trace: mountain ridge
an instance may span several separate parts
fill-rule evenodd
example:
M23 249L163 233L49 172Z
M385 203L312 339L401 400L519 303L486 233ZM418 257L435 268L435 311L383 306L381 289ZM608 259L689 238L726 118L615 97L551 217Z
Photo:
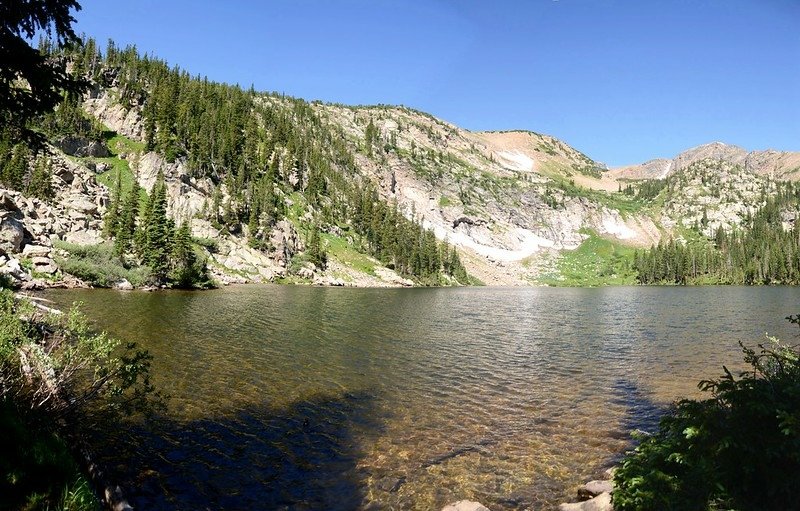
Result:
M682 237L704 217L707 226L734 227L744 221L745 210L727 207L722 201L751 200L756 208L773 180L800 174L800 153L765 151L749 153L738 147L715 142L692 148L671 159L656 159L638 165L610 169L555 137L527 130L471 131L412 108L391 105L351 106L243 91L235 87L193 79L159 61L143 59L134 50L111 47L104 58L92 47L72 56L74 65L93 81L93 88L77 102L88 118L119 143L107 158L100 158L62 146L75 155L68 158L98 180L105 193L91 197L98 207L84 227L83 239L103 242L99 221L108 211L113 173L122 169L148 191L163 177L169 200L167 209L176 225L188 222L195 238L215 240L215 250L203 249L216 277L223 282L294 280L332 285L408 285L410 261L419 268L420 247L396 247L400 217L431 232L445 248L453 246L469 272L487 285L533 285L562 282L571 251L594 239L605 239L611 254L626 253L627 247L648 248L666 237ZM320 225L323 245L330 251L328 268L303 263L312 226ZM618 282L631 282L624 258L600 256L586 270L626 276ZM727 187L724 195L706 187L708 168L724 175L715 181ZM696 165L702 167L666 186L662 182ZM452 258L430 253L424 256L434 267ZM208 103L223 114L203 118L203 104ZM37 241L45 245L66 235L51 232ZM421 230L418 243L433 243ZM741 185L728 176L748 176ZM378 207L378 219L363 218Z

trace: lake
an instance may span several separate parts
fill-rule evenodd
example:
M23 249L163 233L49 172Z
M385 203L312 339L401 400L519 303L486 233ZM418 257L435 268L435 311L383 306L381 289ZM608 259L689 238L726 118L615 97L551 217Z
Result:
M740 366L739 340L755 345L767 332L795 342L798 331L783 317L800 312L800 289L787 287L703 287L356 289L255 285L200 292L122 292L107 290L51 290L45 296L64 308L77 299L98 328L148 349L154 355L154 383L170 396L166 416L112 433L94 443L135 508L150 510L175 509L407 509L436 510L454 500L477 499L493 510L547 509L572 497L578 485L612 464L629 445L631 429L652 429L664 407L677 398L698 396L697 381Z

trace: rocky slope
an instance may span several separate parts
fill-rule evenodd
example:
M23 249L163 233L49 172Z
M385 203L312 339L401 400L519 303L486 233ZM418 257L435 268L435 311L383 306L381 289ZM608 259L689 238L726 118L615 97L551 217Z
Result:
M653 160L640 165L610 170L570 146L550 136L525 131L472 132L406 107L352 107L314 102L311 106L323 123L342 136L362 178L374 182L382 198L397 204L400 210L458 248L468 272L490 285L528 285L542 283L542 276L557 273L559 259L594 235L625 245L648 247L664 236L680 236L683 229L700 225L705 232L737 225L774 189L774 180L800 177L800 153L749 152L717 142L691 149L670 160ZM223 204L227 196L226 184L196 177L184 158L170 162L162 155L144 150L143 115L139 103L119 104L119 91L112 85L93 89L82 102L85 112L115 133L106 156L72 141L61 147L75 156L54 147L49 148L56 195L49 204L9 191L3 191L0 231L5 272L39 286L30 276L45 277L50 285L63 279L55 259L54 240L87 246L101 241L102 218L109 200L108 186L116 169L123 168L148 190L163 173L169 197L169 214L177 223L190 222L194 237L209 240L207 255L213 275L221 282L262 282L285 278L328 285L393 286L413 284L362 252L353 239L334 231L326 240L331 260L326 271L312 266L292 267L293 257L306 248L297 228L314 217L314 208L297 197L282 197L294 215L276 222L263 249L248 245L246 227L237 233L215 227L205 214L216 192ZM656 197L644 201L618 191L630 181L670 178L670 184ZM265 95L259 100L278 111L291 112L289 99Z
M53 173L54 200L46 202L11 190L0 189L0 273L4 273L21 282L24 287L41 287L47 282L51 285L77 285L81 284L67 275L61 275L57 264L53 258L56 254L52 243L57 240L80 245L91 245L99 242L102 225L102 215L108 202L108 190L96 181L94 173L87 167L65 157L61 151L51 147L47 156Z
M446 239L466 252L468 269L488 284L514 285L535 283L538 275L535 267L520 264L539 255L578 247L586 237L585 231L589 229L621 241L647 246L658 240L659 231L647 215L625 215L606 203L612 194L604 190L617 190L617 182L607 175L604 168L583 154L553 137L529 132L470 132L420 112L400 107L349 107L315 104L325 119L343 129L356 153L358 166L379 184L383 196L398 203L407 214L416 216L441 239ZM371 154L364 150L368 125L377 128L378 140Z

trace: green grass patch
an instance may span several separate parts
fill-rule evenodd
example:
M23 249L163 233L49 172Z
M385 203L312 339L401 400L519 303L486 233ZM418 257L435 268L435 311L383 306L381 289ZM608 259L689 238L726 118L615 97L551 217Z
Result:
M127 153L127 154L144 152L145 147L144 143L135 141L123 135L121 135L113 131L106 131L104 134L107 146L112 155L117 156L122 153Z
M125 153L127 154L126 158L130 158L132 154L140 154L144 152L145 145L112 131L105 131L104 136L110 153L110 157L100 158L94 157L78 159L84 163L91 162L96 164L103 163L110 166L110 169L97 175L96 178L98 182L113 190L116 184L117 174L121 176L121 184L123 196L131 189L134 181L134 175L132 171L128 160L120 158L120 154ZM146 202L147 198L146 191L143 190L141 195L142 203Z
M52 431L34 429L24 422L11 404L5 401L0 401L0 484L0 509L35 511L55 510L74 511L99 511L101 507L87 480L72 457L65 442Z
M301 217L306 213L307 202L305 196L300 192L294 192L289 196L289 200L293 203L287 209L286 216L288 220L294 224L295 228L299 229L301 226Z
M342 238L328 233L320 233L321 239L329 258L335 259L344 265L357 271L373 276L375 275L376 262L368 256L356 250Z
M634 248L607 239L590 230L584 230L589 236L576 250L563 250L555 264L555 272L539 277L539 283L555 286L563 286L588 287L610 285L632 285L636 283L635 272L632 268Z

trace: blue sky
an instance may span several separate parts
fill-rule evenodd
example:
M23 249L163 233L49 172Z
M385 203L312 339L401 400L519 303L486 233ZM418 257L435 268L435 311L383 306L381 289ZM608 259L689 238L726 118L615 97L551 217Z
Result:
M675 155L686 148L716 140L756 149L800 150L800 0L575 0L481 1L285 0L279 1L79 0L84 9L76 14L78 30L96 38L103 48L109 37L120 45L133 44L189 71L216 80L305 98L352 104L405 104L473 130L527 129L554 135L597 160L615 166Z

